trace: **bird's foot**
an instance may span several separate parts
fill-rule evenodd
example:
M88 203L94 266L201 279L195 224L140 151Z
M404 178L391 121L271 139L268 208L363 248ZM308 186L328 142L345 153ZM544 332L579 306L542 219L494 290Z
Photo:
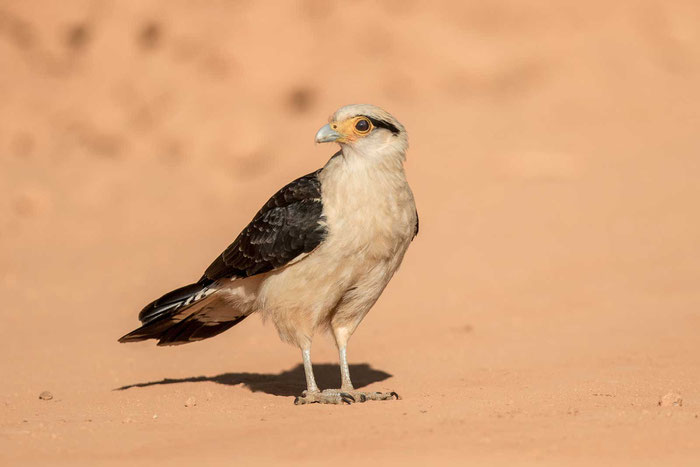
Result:
M334 404L344 404L361 403L370 400L383 400L400 399L400 396L395 392L370 392L358 391L353 389L349 390L335 389L325 389L327 390L311 392L305 390L301 396L297 396L294 401L295 405L300 405L313 403Z
M329 404L350 404L354 402L354 397L347 393L338 391L331 393L325 391L303 391L301 396L297 396L294 401L294 405L301 405L314 403Z

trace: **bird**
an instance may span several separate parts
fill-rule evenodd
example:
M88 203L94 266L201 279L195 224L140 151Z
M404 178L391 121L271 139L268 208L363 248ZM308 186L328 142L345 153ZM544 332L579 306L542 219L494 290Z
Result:
M172 291L145 306L139 314L140 327L120 338L121 343L157 339L159 346L177 345L206 339L226 331L254 313L273 323L282 341L298 347L301 351L307 387L293 402L298 405L313 403L338 404L400 398L396 392L365 392L356 390L352 383L347 357L348 342L360 323L378 299L399 267L410 244L418 233L419 221L413 193L407 181L404 166L408 144L406 128L388 112L374 105L355 104L340 107L315 135L315 143L336 143L341 147L322 168L296 179L279 190L268 200L231 244L208 267L199 281ZM338 348L341 388L320 390L315 381L311 357L312 339L324 331L330 331Z

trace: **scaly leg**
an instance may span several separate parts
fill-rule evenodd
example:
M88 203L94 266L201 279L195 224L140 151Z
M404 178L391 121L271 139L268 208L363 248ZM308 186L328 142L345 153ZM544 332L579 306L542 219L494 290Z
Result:
M341 390L347 391L345 390L353 391L354 387L351 381L349 367L347 360L347 355L345 346L339 348L339 358L341 374Z
M313 370L310 353L310 349L303 349L302 352L304 369L306 378L307 386L307 392L320 392L314 378Z

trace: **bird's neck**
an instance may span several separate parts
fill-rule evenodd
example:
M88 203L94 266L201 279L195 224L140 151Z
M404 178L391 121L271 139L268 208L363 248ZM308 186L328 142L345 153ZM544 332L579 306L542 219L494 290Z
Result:
M405 158L404 153L393 148L383 148L381 152L376 149L369 154L346 146L327 163L320 176L324 195L345 205L350 201L358 203L358 206L393 200L402 193L409 190L403 165Z
M340 156L347 170L360 172L364 171L377 172L384 172L388 174L397 174L404 175L404 170L403 165L406 159L406 149L404 145L388 144L379 146L374 145L370 148L364 148L360 146L341 145Z

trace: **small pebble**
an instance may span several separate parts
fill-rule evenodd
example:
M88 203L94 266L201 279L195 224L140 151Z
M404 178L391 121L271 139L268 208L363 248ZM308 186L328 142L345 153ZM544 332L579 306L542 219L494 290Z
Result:
M680 394L674 392L670 392L661 397L658 403L659 406L664 407L679 407L683 405L683 400Z
M40 392L39 399L44 400L49 400L53 399L53 396L51 392L47 391Z
M196 399L193 397L189 397L185 402L185 407L192 407L196 405Z
M156 415L155 413L152 418L154 419L152 420L156 420L158 417L157 413Z

